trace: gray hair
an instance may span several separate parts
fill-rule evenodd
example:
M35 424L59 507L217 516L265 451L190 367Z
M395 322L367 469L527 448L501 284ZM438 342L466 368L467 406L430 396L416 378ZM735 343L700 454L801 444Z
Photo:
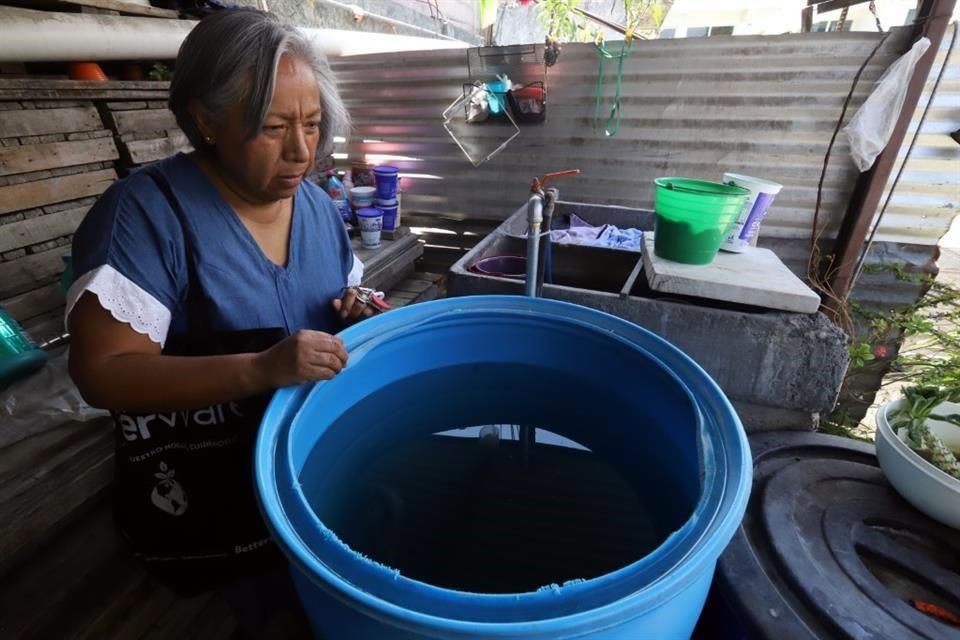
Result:
M289 54L307 63L312 69L317 79L322 112L318 158L322 158L332 152L334 136L346 134L349 127L349 117L337 90L335 78L324 56L294 27L280 21L275 15L251 9L224 9L216 12L201 20L185 39L180 48L170 88L169 107L181 128L195 149L205 151L210 149L189 110L190 103L196 99L207 117L215 122L229 104L245 104L244 119L250 139L259 132L270 106L275 88L278 62L283 54Z

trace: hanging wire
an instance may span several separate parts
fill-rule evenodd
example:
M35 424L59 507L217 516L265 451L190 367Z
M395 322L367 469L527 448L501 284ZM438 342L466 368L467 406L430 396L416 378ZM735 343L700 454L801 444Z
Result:
M949 64L951 56L956 45L960 23L954 22L953 35L943 63L939 71L922 114L903 160L891 185L886 198L874 224L870 234L859 256L850 287L851 291L862 273L867 255L871 247L884 215L902 176L920 135L930 109L937 94L942 79Z
M836 311L832 318L839 326L849 333L853 331L853 322L848 313L844 311L841 298L835 294L830 284L831 272L833 268L832 256L830 263L824 266L820 249L820 240L829 225L824 225L820 229L820 207L823 202L823 184L827 177L827 168L835 144L854 93L866 67L891 35L886 32L857 70L845 99L825 153L823 157L823 168L820 172L820 181L817 185L817 201L813 209L813 223L810 229L810 257L807 261L807 278L823 300L825 306L828 302L835 305Z

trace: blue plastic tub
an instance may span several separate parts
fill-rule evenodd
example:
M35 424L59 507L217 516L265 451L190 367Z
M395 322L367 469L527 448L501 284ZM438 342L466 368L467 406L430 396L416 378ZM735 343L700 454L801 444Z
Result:
M481 638L631 640L689 638L701 612L718 559L744 515L751 484L751 457L743 428L726 397L702 369L676 348L641 327L591 309L549 300L502 296L480 296L442 300L399 309L354 326L342 334L351 356L347 368L332 381L279 390L268 408L258 437L255 464L257 491L268 526L289 561L300 597L318 637L357 640L444 638ZM319 518L313 506L351 499L351 481L336 480L338 471L379 447L456 424L542 424L634 474L652 507L652 516L666 532L657 546L618 569L599 576L521 593L467 593L420 582L353 552ZM368 507L357 503L357 518Z

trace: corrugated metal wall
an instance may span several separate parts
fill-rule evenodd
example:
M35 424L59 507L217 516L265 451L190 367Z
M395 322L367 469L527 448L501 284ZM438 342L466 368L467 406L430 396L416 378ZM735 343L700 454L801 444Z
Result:
M816 189L827 145L854 75L880 39L878 34L856 33L638 41L624 64L622 121L618 134L608 138L592 127L599 57L592 45L565 45L558 64L548 70L548 119L544 125L523 125L519 136L500 155L478 168L472 167L443 128L439 114L462 93L461 83L505 72L517 83L544 79L541 46L361 57L338 60L334 65L355 123L355 132L344 150L351 161L368 155L392 161L406 173L404 210L459 219L502 219L525 199L528 179L543 172L579 166L584 175L560 184L563 199L635 206L652 205L652 179L663 175L680 175L719 179L725 169L767 177L785 184L764 225L764 235L781 238L809 238ZM824 218L836 223L844 209L856 175L842 134L832 154L824 196ZM863 73L848 119L893 58L906 37L906 29L893 33ZM911 236L913 221L891 211L885 222L894 236ZM605 64L603 116L609 111L615 80L615 64ZM504 127L478 126L471 136L501 136Z
M890 181L891 185L913 137L932 93L937 77L943 68L942 78L912 153L878 229L876 240L929 245L934 245L949 227L954 216L960 213L960 145L948 135L960 127L960 37L954 42L954 34L960 25L954 23L948 27L938 53L900 154L901 160L895 168Z
M854 76L883 36L860 32L638 41L624 65L623 118L619 132L609 139L593 128L598 56L592 45L565 45L559 63L543 76L542 47L518 47L349 58L333 63L354 120L355 133L340 149L341 163L367 158L399 165L404 173L404 212L425 229L429 256L439 256L431 267L442 268L524 202L531 176L578 166L584 175L559 183L563 200L652 207L652 180L658 176L680 175L719 179L725 169L770 178L786 185L764 223L760 242L774 250L798 275L805 275L816 192L826 150ZM947 135L960 125L960 53L955 48L908 165L887 210L866 264L905 264L921 270L933 270L937 243L960 208L960 147ZM544 125L527 125L504 152L479 168L472 167L443 128L440 113L461 94L463 81L485 80L505 71L516 82L547 81L549 118ZM923 291L917 283L898 279L893 270L865 270L851 296L866 307L881 310L912 304ZM832 230L839 223L858 175L849 155L845 136L841 133L830 157L821 218ZM846 115L848 120L907 41L909 28L895 29L864 71ZM948 30L901 155L905 153L951 43L955 25ZM886 368L881 363L855 384L853 392L869 400ZM612 103L615 64L605 65L603 117ZM477 127L475 136L496 136L497 128Z

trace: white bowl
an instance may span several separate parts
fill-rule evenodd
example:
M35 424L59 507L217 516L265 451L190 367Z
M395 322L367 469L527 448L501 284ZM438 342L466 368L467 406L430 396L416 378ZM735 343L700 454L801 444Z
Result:
M903 442L891 426L888 417L905 401L899 400L880 407L877 416L876 449L880 465L888 481L913 506L930 517L953 528L960 529L960 481L930 464ZM951 449L960 449L960 427L941 421L929 420L928 424L933 432ZM960 404L942 403L934 413L960 413Z

